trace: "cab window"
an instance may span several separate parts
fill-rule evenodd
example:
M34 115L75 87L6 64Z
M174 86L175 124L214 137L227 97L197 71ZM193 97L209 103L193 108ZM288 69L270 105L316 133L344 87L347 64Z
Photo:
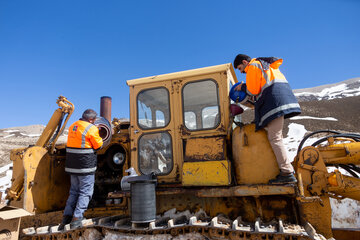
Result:
M192 131L197 130L210 129L215 128L219 125L220 121L219 107L218 98L218 87L215 81L211 79L207 79L200 81L187 83L183 88L182 92L183 104L183 114L184 124L187 129Z
M170 120L169 99L169 91L165 88L161 87L161 88L150 89L144 90L139 93L137 97L137 116L138 126L142 129L150 129L159 128L167 126Z
M139 157L138 155L139 163L139 169L142 174L149 174L153 173L157 175L164 175L170 173L173 167L172 152L172 146L171 137L168 132L158 132L160 133L143 134L139 139Z

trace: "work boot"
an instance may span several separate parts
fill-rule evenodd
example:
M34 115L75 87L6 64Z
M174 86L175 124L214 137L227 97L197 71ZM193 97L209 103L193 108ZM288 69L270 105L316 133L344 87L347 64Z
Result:
M64 230L64 226L67 224L69 224L72 220L72 216L66 215L64 215L63 218L62 222L59 226L58 229L60 231Z
M272 184L287 184L296 183L297 181L297 180L294 175L295 174L289 173L291 174L283 175L281 174L277 175L275 179L272 179L267 183Z
M80 218L74 218L72 222L70 223L70 227L71 229L75 229L81 227L82 227L82 220L84 220L84 218L82 217L78 217Z

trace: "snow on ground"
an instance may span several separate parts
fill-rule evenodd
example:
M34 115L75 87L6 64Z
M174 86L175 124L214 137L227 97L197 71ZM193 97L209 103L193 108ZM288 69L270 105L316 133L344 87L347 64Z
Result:
M3 137L5 140L5 138L9 138L15 136L15 134L11 134Z
M297 153L298 147L300 143L308 131L307 131L303 125L295 123L290 123L288 127L289 128L287 136L284 139L284 143L286 148L287 148L288 153L288 157L292 162L295 157ZM303 147L308 146L309 146L317 140L319 139L317 138L311 138L311 137L304 143ZM292 117L291 120L293 119Z
M11 186L12 170L12 163L9 164L4 166L0 168L0 176L4 175L6 176L0 177L0 191L2 194L2 199L6 198L5 197L5 190Z
M297 152L298 146L301 140L302 140L306 133L307 132L304 126L299 124L294 123L290 123L289 125L289 129L288 134L286 138L284 138L284 142L285 146L287 149L288 153L288 157L292 162L295 157Z
M27 137L40 137L41 134L28 134L20 133L20 135Z
M338 120L332 117L319 118L319 117L303 116L294 116L296 117L292 117L291 120L297 120L308 119L321 120L334 121L338 121Z
M15 129L9 129L11 130L6 130L2 132L7 133L19 132L19 130Z

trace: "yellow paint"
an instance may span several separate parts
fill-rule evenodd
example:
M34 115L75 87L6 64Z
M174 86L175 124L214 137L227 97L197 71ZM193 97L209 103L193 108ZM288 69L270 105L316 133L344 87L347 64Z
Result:
M226 160L220 161L214 161L192 162L186 162L183 164L182 183L185 186L218 186L229 185L231 181L230 174L230 162Z
M338 185L337 186L329 187L328 190L333 193L342 197L353 199L359 201L360 201L360 180L357 178L349 176L343 175L339 172L336 174L340 176L335 180ZM330 176L328 180L330 184Z
M250 124L242 127L235 128L232 135L233 145L232 144L234 162L237 182L239 184L257 184L268 183L269 180L276 177L279 172L279 168L276 159L266 135L265 129L255 132L255 124Z
M325 163L326 164L352 164L359 165L360 163L360 143L358 142L350 142L352 143L347 143L335 144L322 147L318 148L320 152Z
M35 146L28 149L24 154L24 160L23 158L25 172L24 185L24 193L23 195L24 199L23 208L29 212L42 213L54 210L63 209L65 205L68 194L70 184L69 177L64 171L64 161L52 161L51 157L48 153L47 149Z
M10 158L13 162L13 167L12 184L11 188L7 189L7 199L16 200L20 198L23 191L24 175L24 165L22 160L24 152L26 151L26 148L21 148L19 149L15 149L11 150L10 154ZM17 207L22 207L22 203L17 204L19 205L13 205L15 204L11 205ZM17 201L12 201L15 202Z
M302 149L298 155L295 161L295 170L298 176L301 175L301 181L304 187L304 197L313 197L313 194L308 190L312 190L308 187L314 184L317 190L316 184L319 180L321 184L326 185L326 181L320 181L321 177L320 173L327 173L327 170L321 155L317 149L313 147L309 146ZM299 201L299 207L300 217L302 222L309 222L316 230L318 232L322 234L327 238L332 237L331 226L331 209L329 197L327 194L319 196L321 202L317 201L313 202ZM307 168L304 166L313 167L317 170L315 173Z
M231 74L235 79L236 77L232 64L228 63L229 64L225 64L207 67L178 72L172 73L153 76L149 77L141 78L130 80L127 81L127 85L131 87L132 86L137 85L146 84L150 82L153 83L165 81L169 80L185 78L204 75L208 74L212 74L216 73L221 72L231 71Z

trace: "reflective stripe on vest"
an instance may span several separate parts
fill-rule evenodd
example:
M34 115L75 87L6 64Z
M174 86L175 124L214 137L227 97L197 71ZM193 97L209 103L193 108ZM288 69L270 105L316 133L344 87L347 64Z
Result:
M269 76L263 68L261 64L259 63L254 62L254 63L249 64L253 66L254 66L261 70L263 77L266 81L266 82L262 87L261 85L261 90L259 94L256 97L256 99L259 99L262 95L263 91L270 86L275 83L288 83L286 79L275 79L271 81ZM252 95L249 91L250 95Z
M85 148L85 145L86 135L89 130L92 126L94 126L93 124L89 124L85 129L83 133L82 132L82 137L81 148Z
M81 154L94 153L94 150L91 148L76 149L72 148L66 148L66 152L69 153Z
M94 168L81 169L67 168L65 168L66 173L67 172L72 173L80 173L78 174L85 173L91 173L96 171L96 167L92 167Z
M267 112L260 120L259 125L260 127L264 121L269 117L274 114L280 111L281 111L294 108L300 108L300 105L297 103L290 103L292 104L287 104L283 105L271 110L272 111Z

